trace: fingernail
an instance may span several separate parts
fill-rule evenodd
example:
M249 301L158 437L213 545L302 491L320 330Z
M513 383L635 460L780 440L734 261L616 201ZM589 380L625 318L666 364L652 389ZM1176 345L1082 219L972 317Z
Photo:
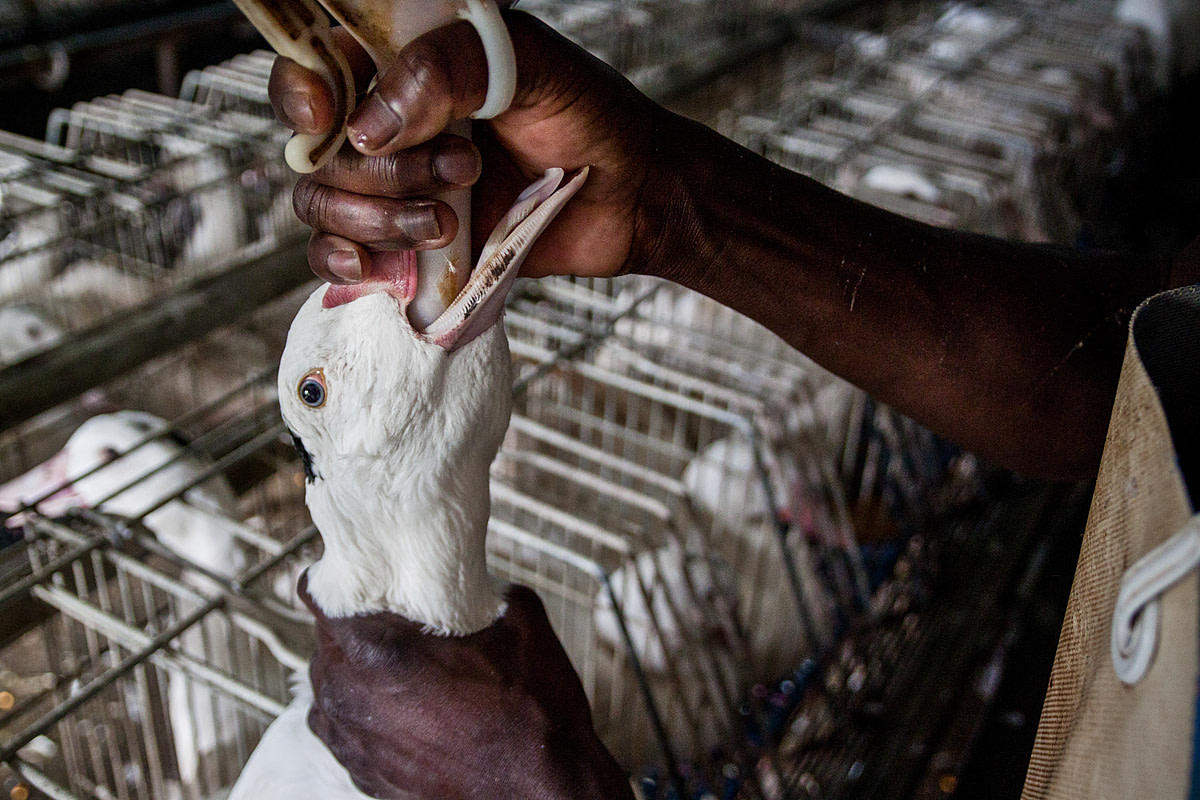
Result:
M416 205L398 219L400 226L412 241L417 243L437 240L441 235L441 228L432 204Z
M295 90L284 93L282 103L283 111L287 118L295 127L303 129L312 129L315 125L315 116L309 95L304 92Z
M378 151L399 135L403 126L401 118L375 94L370 94L353 112L347 122L348 135L360 150L371 152Z
M474 182L480 175L482 166L478 152L474 147L457 145L444 148L436 154L433 163L433 170L436 177L443 182L459 185L468 185Z
M346 249L338 249L329 253L326 260L326 265L330 273L349 282L362 282L362 264L357 251Z

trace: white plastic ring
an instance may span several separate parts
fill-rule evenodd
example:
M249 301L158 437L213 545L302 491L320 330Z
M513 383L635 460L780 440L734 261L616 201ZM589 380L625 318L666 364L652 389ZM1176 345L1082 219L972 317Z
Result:
M1123 577L1113 616L1110 645L1114 671L1124 684L1133 685L1140 681L1152 664L1157 646L1159 619L1159 597L1200 564L1200 514L1196 514L1180 532L1148 553L1128 569Z
M488 85L484 105L470 116L476 119L489 119L501 113L509 107L515 95L516 83L516 62L514 48L499 9L493 0L466 0L457 15L474 26L481 39L488 67Z

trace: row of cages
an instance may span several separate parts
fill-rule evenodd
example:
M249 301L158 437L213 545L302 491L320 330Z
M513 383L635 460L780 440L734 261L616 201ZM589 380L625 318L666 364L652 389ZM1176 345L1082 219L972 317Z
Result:
M257 52L186 75L179 99L133 90L59 109L50 116L44 141L0 131L0 364L11 364L187 282L239 266L304 234L291 209L291 190L296 180L278 156L289 135L274 118L265 93L273 56Z
M633 777L642 797L805 798L860 787L871 757L837 709L850 696L892 698L897 667L928 639L917 613L941 549L928 532L986 494L984 467L805 359L765 330L703 297L647 279L521 282L510 299L506 323L515 365L514 416L492 474L488 554L495 575L536 588L585 686L600 735ZM303 472L279 418L273 376L288 325L309 286L0 434L0 509L6 518L0 568L0 779L13 798L220 798L228 792L264 730L289 702L311 651L311 620L294 595L297 576L321 551L303 506ZM884 33L848 26L804 26L808 43L773 57L762 78L726 90L711 115L726 133L770 157L884 207L937 224L1037 240L1069 240L1079 228L1068 211L1062 166L1120 128L1130 109L1099 88L1139 85L1138 42L1108 23L1101 0L1035 6L1031 1L974 7L906 3ZM279 156L287 133L274 122L265 96L272 55L257 52L187 75L179 99L134 92L81 104L52 116L44 142L0 134L0 355L6 363L71 346L73 336L99 321L149 308L162 293L232 269L303 235L289 208L292 181ZM521 2L652 90L722 67L699 41L723 42L735 54L759 18L728 2L526 2ZM823 755L833 740L859 743L846 763ZM763 18L791 7L763 3Z
M880 408L729 309L666 284L634 280L523 284L511 299L506 319L517 375L511 428L492 470L488 555L493 574L537 589L592 702L597 730L633 775L737 775L737 792L757 798L782 720L777 687L831 652L849 623L879 610L877 567L865 562L860 538L891 542L975 494L976 468L916 426ZM218 797L230 788L267 724L287 705L292 682L304 680L312 623L295 599L295 580L321 549L303 506L303 473L277 413L270 357L259 375L209 378L190 409L167 417L156 388L163 376L188 372L207 349L258 341L276 356L280 343L262 332L284 330L308 286L241 322L7 433L3 443L9 481L0 491L10 537L0 604L7 620L27 619L0 652L0 731L9 784L57 798ZM66 427L67 443L42 464L23 463L35 436L60 441ZM934 488L958 485L953 503Z
M1154 56L1143 31L1117 21L1112 0L1045 3L1038 0L1003 0L986 4L944 3L897 5L890 14L868 13L831 23L803 25L800 39L731 88L713 123L718 130L764 156L866 202L933 225L1028 241L1086 245L1113 177L1135 168L1135 154L1151 132L1143 112L1156 95Z

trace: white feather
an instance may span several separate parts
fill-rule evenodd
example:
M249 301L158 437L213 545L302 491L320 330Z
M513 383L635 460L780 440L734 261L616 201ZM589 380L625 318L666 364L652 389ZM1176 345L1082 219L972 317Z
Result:
M307 716L313 700L307 673L298 673L293 701L268 729L248 761L230 796L230 800L270 800L274 798L321 798L325 800L357 799L366 797L354 785L349 775L307 725Z

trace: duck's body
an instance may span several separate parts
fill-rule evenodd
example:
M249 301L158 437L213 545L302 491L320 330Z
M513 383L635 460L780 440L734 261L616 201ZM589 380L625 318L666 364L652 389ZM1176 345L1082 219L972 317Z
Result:
M511 406L511 360L500 318L505 297L530 246L586 178L586 170L559 189L563 171L555 169L525 192L485 247L478 266L458 298L430 324L415 329L408 307L417 293L417 262L400 254L376 262L372 280L356 286L322 286L309 297L295 318L282 356L278 383L281 410L306 469L306 503L326 545L322 558L308 571L308 594L327 616L336 618L387 610L421 623L431 635L466 635L487 628L504 613L504 596L487 572L485 539L490 508L489 469L507 429ZM302 692L268 730L234 788L230 800L316 799L357 800L364 796L306 725L311 699Z
M169 423L146 412L127 410L92 417L77 428L57 455L0 488L0 510L15 512L28 503L44 516L57 517L74 508L91 508L125 518L141 520L162 544L203 570L230 577L248 566L247 551L234 532L237 507L233 490L220 475L199 480L208 466L168 435ZM201 576L184 572L185 579L201 581Z
M271 800L275 798L361 798L366 796L357 790L347 772L307 725L307 718L313 699L306 674L299 674L295 682L295 696L290 704L268 729L252 754L228 800Z

